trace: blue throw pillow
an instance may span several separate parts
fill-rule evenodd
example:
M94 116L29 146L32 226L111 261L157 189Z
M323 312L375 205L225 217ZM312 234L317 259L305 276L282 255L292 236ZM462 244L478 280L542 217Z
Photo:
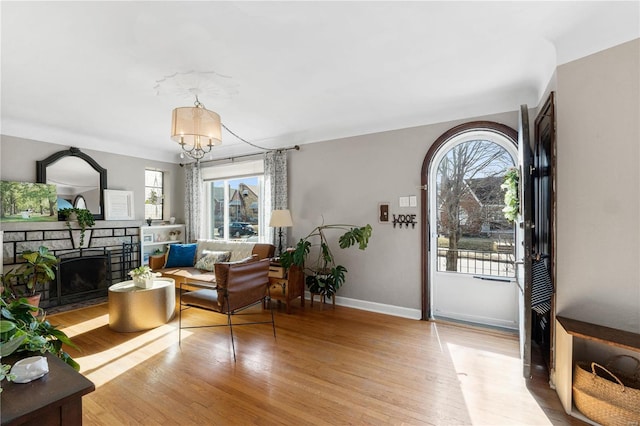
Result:
M197 244L193 242L193 244L170 244L165 264L165 268L176 267L190 267L194 266L195 256L196 256Z

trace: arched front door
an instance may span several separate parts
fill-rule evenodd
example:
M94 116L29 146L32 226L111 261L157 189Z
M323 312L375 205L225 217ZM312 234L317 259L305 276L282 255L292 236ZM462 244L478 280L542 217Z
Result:
M474 122L455 127L441 136L428 152L423 165L422 178L425 189L423 199L423 218L428 218L423 227L423 254L425 287L423 305L423 319L443 318L518 330L519 294L515 276L515 267L517 239L514 224L504 217L504 192L501 187L506 173L517 165L516 131L501 124L489 122Z

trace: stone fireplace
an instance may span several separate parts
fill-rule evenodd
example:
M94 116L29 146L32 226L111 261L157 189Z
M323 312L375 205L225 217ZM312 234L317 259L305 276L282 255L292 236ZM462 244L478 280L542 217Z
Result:
M41 308L53 307L106 296L108 287L112 284L128 279L127 272L132 268L140 265L139 251L130 249L138 243L141 221L97 221L94 227L87 229L85 235L85 247L79 248L79 229L68 229L65 222L33 222L1 223L2 233L2 263L4 272L20 263L20 253L26 250L36 250L42 245L47 247L61 260L54 280L42 291Z

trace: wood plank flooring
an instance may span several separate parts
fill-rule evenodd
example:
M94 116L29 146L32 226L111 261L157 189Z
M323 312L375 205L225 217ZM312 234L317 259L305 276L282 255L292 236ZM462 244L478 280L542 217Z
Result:
M289 316L281 309L276 312L277 339L273 337L270 325L235 327L237 363L233 362L228 327L183 330L182 346L178 345L177 317L168 324L146 332L119 333L109 330L107 304L96 306L53 315L48 318L70 335L82 351L68 350L82 366L81 372L96 384L97 390L84 398L83 413L85 425L139 424L144 425L229 425L233 424L280 425L562 425L585 424L565 414L554 391L549 388L542 367L530 381L522 380L517 339L512 335L455 325L405 319L341 307L295 307ZM225 322L225 317L192 309L183 314L184 323ZM266 317L268 311L256 307L245 318Z

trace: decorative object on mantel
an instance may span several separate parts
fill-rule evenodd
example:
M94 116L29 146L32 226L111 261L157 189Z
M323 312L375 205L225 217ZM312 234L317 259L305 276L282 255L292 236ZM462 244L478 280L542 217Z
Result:
M307 274L306 283L311 294L320 294L323 298L327 296L333 298L335 293L345 281L346 268L341 265L336 265L334 256L331 252L325 233L326 230L333 230L337 229L347 231L339 239L339 245L342 249L350 247L357 243L360 250L365 250L372 233L372 228L369 224L359 227L353 225L337 224L321 225L317 227L308 235L300 240L294 250L281 253L280 262L285 269L294 264L303 268ZM312 246L311 240L319 238L319 250L317 259L310 265L306 260Z
M59 210L65 207L84 208L79 200L84 200L84 207L93 213L96 220L104 220L104 192L107 188L107 170L103 168L92 158L75 147L71 147L67 150L57 152L40 161L36 161L36 176L37 182L42 183L57 184L58 190L65 189L58 194ZM67 200L64 194L81 192L86 195Z
M134 191L118 190L109 190L103 190L105 209L105 220L135 220L134 205Z
M152 224L152 217L151 219L150 217L146 219L146 222L148 226L151 226Z
M85 232L87 227L92 227L95 223L94 215L90 211L86 209L78 208L66 208L59 211L60 214L66 221L67 226L70 231L72 230L71 221L77 221L78 225L80 228L80 237L79 246L84 248L84 244Z
M293 225L292 218L289 209L283 209L281 210L273 210L270 218L269 227L275 227L279 228L278 235L279 240L278 249L278 257L282 252L282 227L292 227Z
M519 170L515 167L509 169L505 174L503 184L501 184L501 188L505 191L504 200L505 206L502 210L506 219L512 222L515 222L519 213L519 191L518 187L519 179Z
M147 265L143 265L130 271L129 273L136 287L145 288L149 288L153 287L153 283L155 278L160 276L162 274L152 272L151 268Z
M221 144L221 124L220 117L217 113L207 110L204 105L200 102L196 93L194 107L180 107L174 109L172 115L171 138L181 146L183 152L180 154L182 159L186 155L196 160L200 160L206 154L210 152L214 146Z
M173 230L168 233L169 237L169 239L173 241L177 240L182 231L178 230Z
M7 181L0 181L0 199L4 200L5 207L0 211L0 219L4 222L51 222L58 221L57 190L56 185L36 183Z

